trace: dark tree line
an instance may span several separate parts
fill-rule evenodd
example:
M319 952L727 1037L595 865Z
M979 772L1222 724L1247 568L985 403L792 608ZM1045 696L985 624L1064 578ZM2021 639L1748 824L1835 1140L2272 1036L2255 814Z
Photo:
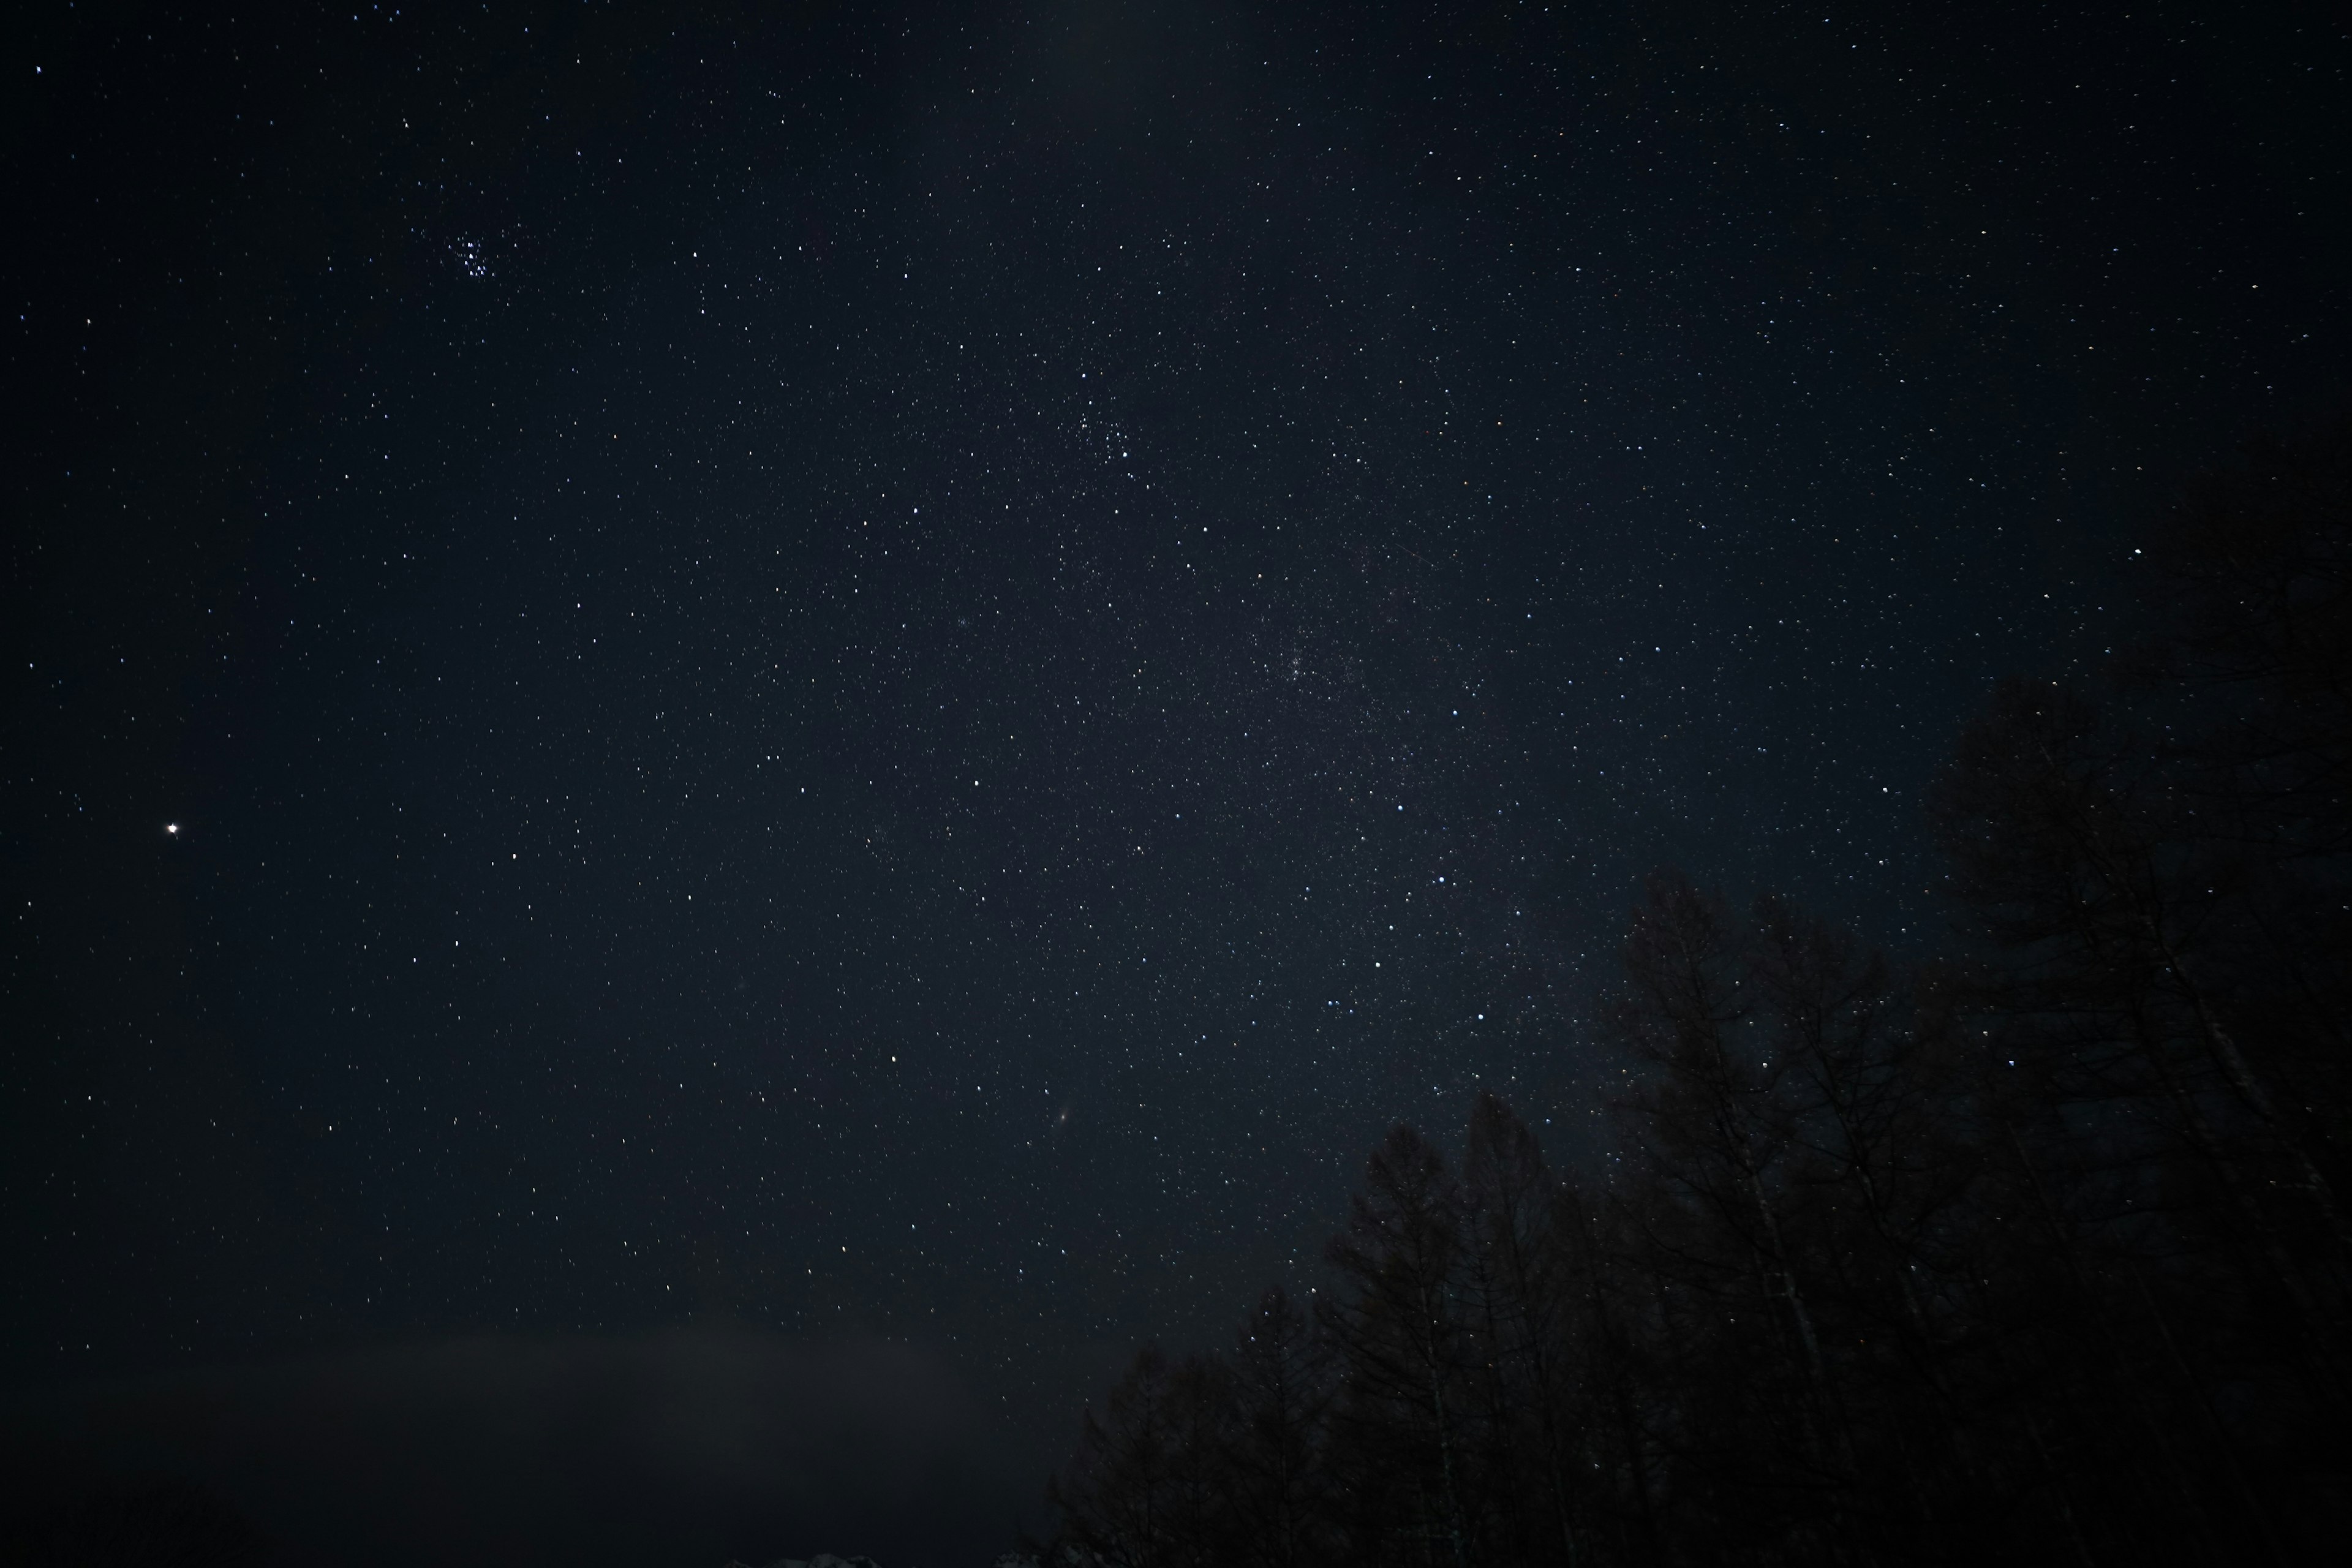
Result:
M1775 897L1741 912L1680 875L1657 875L1633 918L1606 1030L1643 1068L1614 1110L1618 1148L1593 1171L1554 1172L1525 1123L1492 1094L1476 1103L1459 1169L1402 1125L1372 1154L1311 1311L1275 1289L1249 1314L1231 1352L1171 1361L1148 1349L1085 1426L1078 1454L1055 1485L1066 1551L1120 1564L1563 1564L2284 1562L2332 1559L2352 1537L2352 438L2270 448L2196 489L2141 560L2149 635L2092 688L2011 680L1964 732L1932 798L1961 934L1951 957L1906 966Z

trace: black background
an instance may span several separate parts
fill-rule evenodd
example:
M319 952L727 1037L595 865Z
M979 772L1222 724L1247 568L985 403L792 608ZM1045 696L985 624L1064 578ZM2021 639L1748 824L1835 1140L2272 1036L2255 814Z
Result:
M976 7L520 5L331 12L44 5L17 18L6 114L10 250L0 1365L26 1452L190 1470L329 1559L647 1562L827 1550L970 1562L1009 1542L1090 1388L1140 1337L1213 1338L1267 1278L1306 1282L1365 1148L1399 1117L1454 1136L1470 1091L1499 1085L1569 1159L1595 1152L1609 1061L1580 1029L1642 871L1668 859L1738 890L1777 886L1910 949L1943 931L1916 801L1959 720L1999 672L2076 667L2111 643L2136 526L2254 431L2293 431L2344 397L2345 34L2319 7L1254 6L1136 4Z

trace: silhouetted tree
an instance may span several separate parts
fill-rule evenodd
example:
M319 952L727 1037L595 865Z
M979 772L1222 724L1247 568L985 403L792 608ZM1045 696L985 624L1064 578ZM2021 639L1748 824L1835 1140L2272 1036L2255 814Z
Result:
M1278 1285L1267 1289L1239 1330L1234 1358L1231 1455L1235 1555L1242 1561L1271 1568L1306 1568L1338 1560L1338 1545L1330 1518L1327 1424L1331 1395L1328 1363L1312 1321Z
M1626 1103L1648 1174L1662 1193L1648 1207L1649 1239L1670 1312L1686 1315L1708 1303L1707 1355L1748 1366L1747 1377L1723 1381L1705 1423L1719 1479L1749 1488L1767 1483L1763 1472L1794 1466L1802 1473L1770 1482L1792 1508L1809 1496L1823 1505L1818 1524L1838 1551L1855 1545L1845 1500L1855 1471L1851 1442L1786 1221L1794 1129L1781 1092L1788 1064L1758 1026L1755 987L1746 983L1739 937L1722 901L1675 873L1659 873L1634 915L1625 951L1626 986L1606 1016L1619 1041L1654 1070L1649 1082Z
M1575 1382L1567 1248L1556 1232L1556 1187L1534 1134L1499 1097L1486 1090L1474 1103L1468 1133L1465 1193L1471 1261L1476 1288L1475 1325L1480 1343L1487 1411L1486 1479L1523 1558L1574 1563L1577 1557L1569 1466L1581 1392ZM1531 1529L1527 1502L1543 1499L1541 1530Z
M2201 480L2141 563L2146 631L2096 685L2004 681L1964 731L1931 796L1930 821L1948 864L1960 950L1918 967L1892 963L1853 933L1768 895L1744 918L1678 873L1656 874L1633 913L1603 1034L1637 1068L1616 1100L1618 1147L1582 1180L1554 1174L1532 1131L1494 1094L1473 1106L1460 1183L1425 1138L1400 1126L1374 1152L1329 1258L1335 1280L1312 1325L1276 1290L1247 1319L1231 1362L1139 1357L1059 1488L1070 1538L1134 1568L1230 1557L1277 1568L1344 1562L1450 1568L1493 1563L1671 1568L1723 1563L2274 1563L2333 1559L2352 1526L2352 425Z
M1402 1531L1454 1568L1466 1568L1472 1553L1465 1496L1464 1332L1458 1300L1462 1260L1461 1199L1436 1150L1415 1131L1400 1124L1373 1153L1346 1229L1330 1244L1328 1257L1345 1287L1321 1307L1320 1321L1339 1356L1341 1384L1336 1412L1359 1534Z
M1131 1568L1154 1568L1171 1561L1175 1434L1170 1408L1171 1369L1165 1354L1155 1345L1145 1345L1107 1396L1100 1416L1090 1407L1083 1416L1077 1453L1049 1488L1049 1500L1061 1511L1066 1542Z

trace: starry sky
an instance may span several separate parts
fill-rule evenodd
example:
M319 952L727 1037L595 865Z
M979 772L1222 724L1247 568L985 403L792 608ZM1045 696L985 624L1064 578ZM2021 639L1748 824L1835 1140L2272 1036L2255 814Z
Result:
M383 1426L383 1451L596 1386L619 1415L690 1384L726 1426L753 1387L887 1448L919 1503L763 1500L758 1471L698 1517L777 1536L716 1551L984 1558L1026 1517L1081 1400L1140 1339L1214 1340L1267 1279L1307 1281L1370 1142L1399 1118L1455 1138L1473 1091L1500 1087L1569 1162L1597 1150L1612 1061L1583 1029L1643 871L1672 861L1740 895L1771 886L1918 952L1944 931L1917 798L1964 714L2002 672L2079 668L2114 639L2113 573L2185 474L2344 401L2346 34L2320 7L1650 5L535 5L307 11L43 3L9 52L8 531L0 1378L26 1422L220 1434L219 1410L307 1433L329 1419L286 1387L448 1391ZM519 1496L649 1459L624 1438L593 1461L535 1450ZM641 1519L572 1560L641 1561L674 1522Z

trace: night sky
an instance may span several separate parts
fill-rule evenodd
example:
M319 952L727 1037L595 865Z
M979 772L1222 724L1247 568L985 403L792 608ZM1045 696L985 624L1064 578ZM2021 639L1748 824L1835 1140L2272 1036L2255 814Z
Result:
M1775 887L1910 952L1944 937L1919 793L1995 676L2078 668L2115 639L2116 572L2184 476L2345 400L2347 36L2323 6L1878 6L1118 5L365 7L330 15L44 2L16 20L7 96L5 1011L0 1018L0 1380L17 1430L201 1472L329 1559L635 1563L871 1551L890 1565L983 1561L1029 1522L1082 1401L1140 1340L1218 1341L1265 1281L1308 1282L1367 1150L1399 1118L1456 1140L1473 1091L1499 1086L1570 1163L1600 1149L1613 1061L1585 1029L1643 871L1671 861L1739 895Z

